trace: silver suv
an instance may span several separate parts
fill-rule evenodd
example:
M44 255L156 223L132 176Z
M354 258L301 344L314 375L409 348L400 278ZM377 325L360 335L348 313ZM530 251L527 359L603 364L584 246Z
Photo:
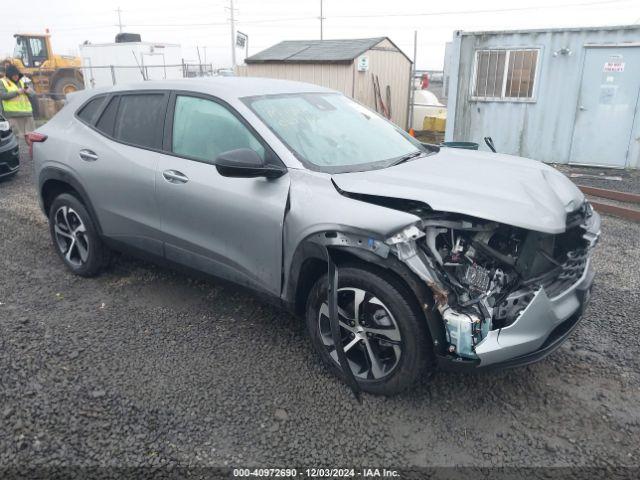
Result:
M444 148L420 143L375 113L336 92L309 84L253 78L217 78L154 82L72 94L67 107L31 136L41 205L49 220L53 243L64 264L79 276L96 275L107 262L110 250L129 250L221 277L266 295L305 319L312 343L328 366L355 390L390 395L408 387L430 368L474 370L527 364L542 358L559 346L576 327L589 297L593 276L589 257L600 232L600 220L580 192L565 176L545 164L517 157Z

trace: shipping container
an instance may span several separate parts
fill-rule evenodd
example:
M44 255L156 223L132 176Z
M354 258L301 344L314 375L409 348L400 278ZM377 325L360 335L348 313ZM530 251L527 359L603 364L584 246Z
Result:
M640 80L640 25L627 26L480 32L455 32L445 60L448 82L448 107L445 140L450 141L473 141L484 146L483 137L491 136L499 152L527 157L547 162L637 169L640 165L640 117L639 110Z

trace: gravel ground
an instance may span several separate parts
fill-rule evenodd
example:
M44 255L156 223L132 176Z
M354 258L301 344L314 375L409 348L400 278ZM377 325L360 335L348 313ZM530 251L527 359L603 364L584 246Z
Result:
M584 167L564 165L553 165L561 171L570 177L574 183L581 185L620 191L634 193L640 193L640 170L627 170L593 167ZM605 177L617 177L621 180L615 180ZM572 177L571 174L578 175Z
M265 304L249 294L211 280L199 280L126 257L119 257L108 271L95 279L77 278L64 269L51 246L45 219L37 205L29 160L16 178L0 185L0 468L79 466L141 466L157 468L220 466L454 466L637 466L640 437L640 335L640 225L604 216L602 240L594 259L598 274L587 315L570 340L546 360L534 365L509 371L478 374L440 374L394 399L364 396L362 405L318 361L305 334L303 322Z

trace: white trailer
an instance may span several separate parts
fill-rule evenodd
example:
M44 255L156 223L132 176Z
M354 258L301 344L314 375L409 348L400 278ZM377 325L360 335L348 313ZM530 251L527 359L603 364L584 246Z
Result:
M124 42L122 43L94 44L84 44L79 46L80 50L85 86L88 89L146 80L169 79L180 78L184 77L180 45L148 42Z

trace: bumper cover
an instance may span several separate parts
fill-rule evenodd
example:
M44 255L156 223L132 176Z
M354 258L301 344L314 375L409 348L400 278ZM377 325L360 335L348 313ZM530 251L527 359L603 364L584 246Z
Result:
M548 296L543 286L535 292L534 297L511 325L497 330L493 330L474 348L478 359L469 361L444 357L439 358L439 366L446 370L458 370L496 368L506 368L530 364L543 358L559 347L577 326L588 303L595 273L589 259L579 280L562 292L552 297ZM589 241L589 248L593 248L597 242L600 232L600 217L595 211L588 221L585 239Z
M501 329L490 331L486 338L481 341L476 348L476 353L480 361L480 367L498 364L512 363L516 365L530 363L547 355L561 344L576 326L588 302L594 274L589 261L583 275L579 281L567 290L554 298L549 298L543 288L539 289L527 307L520 315L513 324Z

